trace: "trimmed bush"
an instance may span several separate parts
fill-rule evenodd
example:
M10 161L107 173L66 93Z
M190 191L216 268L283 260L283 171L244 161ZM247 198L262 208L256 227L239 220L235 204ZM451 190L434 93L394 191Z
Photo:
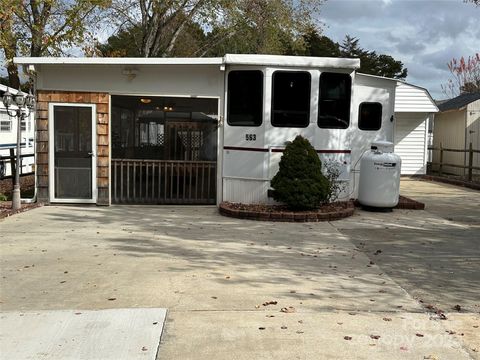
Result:
M301 136L297 136L294 141L289 143L286 147L280 162L278 172L271 181L271 185L274 190L273 197L276 200L284 203L293 210L309 210L317 208L322 204L328 201L329 193L329 182L323 174L321 170L322 164L315 150L312 146L309 141Z

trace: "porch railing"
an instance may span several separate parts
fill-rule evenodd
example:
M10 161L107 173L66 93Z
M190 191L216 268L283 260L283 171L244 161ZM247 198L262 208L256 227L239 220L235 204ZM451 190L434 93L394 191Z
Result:
M112 202L117 203L160 204L215 204L216 198L216 161L152 160L124 159L112 159Z

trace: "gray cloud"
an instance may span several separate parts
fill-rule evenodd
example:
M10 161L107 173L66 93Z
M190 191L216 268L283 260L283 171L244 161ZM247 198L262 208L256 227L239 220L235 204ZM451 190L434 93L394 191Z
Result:
M459 0L331 0L324 4L322 15L322 21L328 26L325 30L325 34L340 43L346 34L359 38L361 47L390 55L404 63L409 70L409 76L407 80L417 85L428 88L434 97L443 97L439 85L447 81L449 74L446 64L454 57L468 56L480 51L480 28L479 23L480 9Z

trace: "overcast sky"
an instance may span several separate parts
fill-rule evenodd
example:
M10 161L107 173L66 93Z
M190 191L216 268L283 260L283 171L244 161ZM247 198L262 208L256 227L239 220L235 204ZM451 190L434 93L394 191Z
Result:
M440 86L450 77L446 63L454 57L468 56L480 51L480 7L458 0L328 0L322 7L321 20L325 23L324 34L336 42L341 42L346 34L360 39L359 43L362 48L393 56L397 60L402 61L408 69L407 82L427 88L435 99L445 98Z

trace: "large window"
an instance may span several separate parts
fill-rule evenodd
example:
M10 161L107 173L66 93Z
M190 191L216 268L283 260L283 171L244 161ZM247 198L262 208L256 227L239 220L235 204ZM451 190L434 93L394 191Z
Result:
M359 107L359 116L358 123L359 129L364 130L368 130L373 131L381 129L382 115L382 104L377 102L362 102Z
M228 103L227 120L228 124L232 126L259 126L262 124L263 112L263 74L260 70L250 71L231 71L228 76L228 94L227 105Z
M323 128L344 129L348 128L350 121L351 80L351 76L347 74L331 73L322 73L320 77L320 97L319 104L318 127Z
M280 127L306 127L309 125L310 105L311 77L309 72L303 72L277 71L273 73L272 82L272 114L271 121L273 126Z

